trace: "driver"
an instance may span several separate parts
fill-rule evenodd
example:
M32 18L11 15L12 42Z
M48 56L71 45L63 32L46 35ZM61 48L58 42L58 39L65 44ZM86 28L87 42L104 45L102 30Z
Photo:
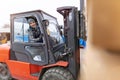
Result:
M30 26L28 31L29 37L29 41L32 42L43 42L42 37L40 30L40 28L37 24L34 19L30 18L29 20L28 18L28 22Z

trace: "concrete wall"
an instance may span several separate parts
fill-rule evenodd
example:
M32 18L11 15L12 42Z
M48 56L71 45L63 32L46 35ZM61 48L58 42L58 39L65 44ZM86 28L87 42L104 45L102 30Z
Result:
M81 61L81 69L80 80L120 80L120 0L87 0L88 25L88 41L86 51L83 55L82 53L81 55L83 59Z

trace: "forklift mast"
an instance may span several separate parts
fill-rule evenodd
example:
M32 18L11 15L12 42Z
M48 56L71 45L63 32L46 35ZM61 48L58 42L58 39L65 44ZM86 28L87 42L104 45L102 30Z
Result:
M86 31L85 18L84 11L85 13L85 0L80 0L80 9L79 13L80 21L79 19L80 23L79 21L80 25L80 29L81 27L80 32L80 38L84 40L85 42L87 38L86 35Z
M79 13L77 7L67 6L68 7L63 7L57 8L57 11L61 14L63 15L64 19L64 31L65 41L66 47L70 54L69 55L68 61L69 63L68 69L70 70L73 75L75 79L76 80L79 71L80 65L80 58L79 43L80 32L79 19Z

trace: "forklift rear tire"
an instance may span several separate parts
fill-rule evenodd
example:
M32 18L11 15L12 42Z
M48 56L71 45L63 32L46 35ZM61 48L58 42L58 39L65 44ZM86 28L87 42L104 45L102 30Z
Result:
M11 76L10 78L10 73L8 69L6 64L2 63L0 63L0 80L12 80Z
M48 69L44 74L43 73L42 80L74 80L74 79L71 73L67 70L61 67L55 67L53 68Z

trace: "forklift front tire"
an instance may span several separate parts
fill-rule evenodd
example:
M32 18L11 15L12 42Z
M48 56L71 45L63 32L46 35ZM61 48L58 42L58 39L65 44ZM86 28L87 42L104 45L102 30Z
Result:
M43 73L42 80L74 80L74 79L71 73L67 70L61 67L55 67L53 68L48 69L44 74Z
M11 80L12 78L11 79L10 73L8 69L6 64L2 63L0 63L0 80L2 79L3 80Z

